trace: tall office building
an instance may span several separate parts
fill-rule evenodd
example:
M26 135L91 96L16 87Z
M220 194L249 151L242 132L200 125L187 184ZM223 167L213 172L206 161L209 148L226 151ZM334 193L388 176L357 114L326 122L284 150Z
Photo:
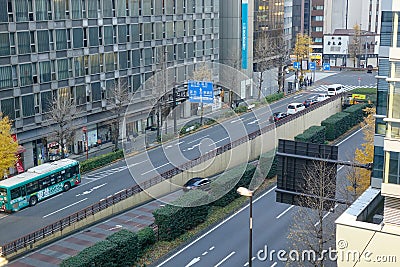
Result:
M142 84L158 70L157 61L166 50L165 62L167 67L180 65L174 71L175 76L183 77L193 67L190 63L202 61L217 61L219 57L219 0L49 0L0 0L0 110L14 121L14 126L19 142L26 150L23 154L24 165L26 169L47 159L47 144L52 140L48 138L49 128L43 127L46 113L53 98L62 96L71 98L81 110L78 130L71 148L72 153L82 152L83 142L81 127L86 125L89 137L89 146L96 143L99 138L103 143L111 140L109 115L106 109L106 101L109 96L109 92L116 83L126 84L131 94L138 90ZM141 103L139 112L132 114L126 129L139 132L147 125L141 111L147 108Z
M337 228L336 241L343 240L346 247L340 248L346 252L358 252L361 256L359 261L338 261L338 267L351 266L375 266L379 257L385 257L386 261L392 264L386 266L398 266L400 258L400 251L398 247L400 240L400 131L400 67L400 38L398 31L400 24L400 2L396 0L384 0L382 4L382 12L379 59L379 68L377 88L378 89L377 106L374 158L374 163L370 188L366 190L360 198L355 201L353 205L340 216L336 222ZM366 265L367 260L362 252L368 252L370 263ZM377 212L383 204L383 217Z

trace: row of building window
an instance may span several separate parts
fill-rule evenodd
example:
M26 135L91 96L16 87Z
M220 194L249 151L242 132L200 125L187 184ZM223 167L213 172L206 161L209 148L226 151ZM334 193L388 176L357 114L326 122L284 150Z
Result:
M55 60L27 63L16 65L0 66L0 89L26 86L54 81L58 81L106 72L112 72L116 70L122 70L144 66L150 66L154 64L158 64L162 61L170 62L175 61L182 61L186 58L209 56L217 52L219 48L218 40L206 40L192 43L168 45L164 48L167 53L165 60L163 59L164 47L148 48L88 55L69 58L62 58Z
M219 0L64 0L60 1L46 0L2 0L0 3L0 22L15 22L38 21L91 18L123 17L134 16L140 16L184 14L211 12L219 12Z
M21 31L16 33L0 32L0 56L19 55L44 52L65 50L74 48L97 47L100 45L110 45L144 41L159 40L182 37L187 36L209 34L217 33L219 25L218 20L205 19L203 20L147 23L139 24L96 27L48 30L26 31Z

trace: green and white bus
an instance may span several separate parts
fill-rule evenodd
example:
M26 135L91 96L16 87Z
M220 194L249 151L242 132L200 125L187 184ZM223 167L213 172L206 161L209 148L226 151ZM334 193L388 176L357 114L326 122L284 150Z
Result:
M53 162L44 164L28 169L26 172L7 179L0 181L0 211L10 212L17 211L27 206L33 206L37 204L37 202L63 191L67 191L72 187L78 185L81 181L79 161L68 159L63 159Z

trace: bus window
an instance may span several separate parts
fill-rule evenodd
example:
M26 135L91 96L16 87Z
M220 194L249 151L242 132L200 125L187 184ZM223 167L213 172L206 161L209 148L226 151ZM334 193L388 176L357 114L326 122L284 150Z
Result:
M37 191L39 187L38 185L38 181L34 181L29 183L26 185L26 190L28 195L29 194L33 193Z
M65 175L65 170L62 171L58 173L57 174L56 181L57 183L62 182L65 178L64 179Z
M20 188L18 187L19 188L12 189L11 192L11 199L15 199L21 196Z
M26 196L26 190L25 186L22 186L20 187L21 191L21 196Z
M50 177L46 177L39 180L39 189L43 189L48 187L50 183Z
M56 179L59 174L60 173L54 173L56 174L52 174L50 177L50 182L48 186L56 184Z

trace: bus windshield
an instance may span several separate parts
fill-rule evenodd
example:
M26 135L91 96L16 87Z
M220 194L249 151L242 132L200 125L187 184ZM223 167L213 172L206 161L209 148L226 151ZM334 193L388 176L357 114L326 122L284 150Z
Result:
M0 196L7 196L7 193L6 189L2 188L0 188Z

